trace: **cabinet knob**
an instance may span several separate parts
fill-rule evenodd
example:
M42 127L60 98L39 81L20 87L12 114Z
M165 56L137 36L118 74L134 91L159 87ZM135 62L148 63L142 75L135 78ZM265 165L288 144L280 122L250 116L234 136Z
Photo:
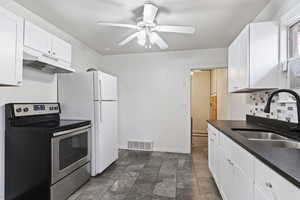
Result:
M55 51L54 53L53 51L53 55L56 55Z
M48 54L52 53L50 52L52 51L48 50Z

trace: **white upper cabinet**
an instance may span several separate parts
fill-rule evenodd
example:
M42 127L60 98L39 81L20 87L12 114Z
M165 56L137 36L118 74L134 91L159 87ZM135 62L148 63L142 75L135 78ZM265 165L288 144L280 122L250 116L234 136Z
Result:
M263 22L259 23L252 23L246 26L229 47L228 52L228 60L229 92L246 92L254 90L270 89L277 88L279 49L279 27L277 22Z
M71 68L72 54L72 45L63 40L51 34L37 26L28 21L25 21L24 42L25 64L33 63L33 67L35 62L30 62L36 60L42 63L45 63L44 67L51 66L50 69L56 72L72 72L75 70Z
M39 51L44 54L51 55L52 44L51 40L52 38L50 34L37 26L27 21L26 20L25 24L24 45L33 49Z
M63 40L60 39L56 37L52 37L52 56L56 57L56 58L60 59L69 63L71 63L72 55L72 46L68 43Z
M0 61L1 65L0 70L0 85L5 85L16 86L21 85L22 81L23 59L23 19L4 9L0 7Z

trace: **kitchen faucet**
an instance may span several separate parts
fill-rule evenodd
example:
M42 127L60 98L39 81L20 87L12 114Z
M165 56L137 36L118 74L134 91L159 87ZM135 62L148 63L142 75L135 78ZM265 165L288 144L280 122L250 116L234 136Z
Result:
M299 133L298 134L298 138L300 138L300 127L299 123L300 117L300 97L295 91L287 89L280 89L272 92L269 97L266 105L264 111L266 113L270 113L270 108L272 100L272 99L276 94L283 93L288 93L292 95L296 98L297 114L298 120L297 127L291 128L290 131Z

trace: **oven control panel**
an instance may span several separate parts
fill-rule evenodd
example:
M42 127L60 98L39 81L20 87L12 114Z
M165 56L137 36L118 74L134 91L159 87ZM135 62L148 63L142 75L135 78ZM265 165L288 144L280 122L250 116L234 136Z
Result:
M59 103L43 103L41 104L15 104L13 105L15 118L16 117L31 116L38 115L55 114L59 114L60 112L60 108Z

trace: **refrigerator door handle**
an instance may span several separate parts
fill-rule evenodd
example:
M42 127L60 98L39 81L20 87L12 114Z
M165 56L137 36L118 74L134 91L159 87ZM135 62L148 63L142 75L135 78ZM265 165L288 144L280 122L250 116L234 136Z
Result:
M102 122L102 101L99 102L100 108L100 122Z

